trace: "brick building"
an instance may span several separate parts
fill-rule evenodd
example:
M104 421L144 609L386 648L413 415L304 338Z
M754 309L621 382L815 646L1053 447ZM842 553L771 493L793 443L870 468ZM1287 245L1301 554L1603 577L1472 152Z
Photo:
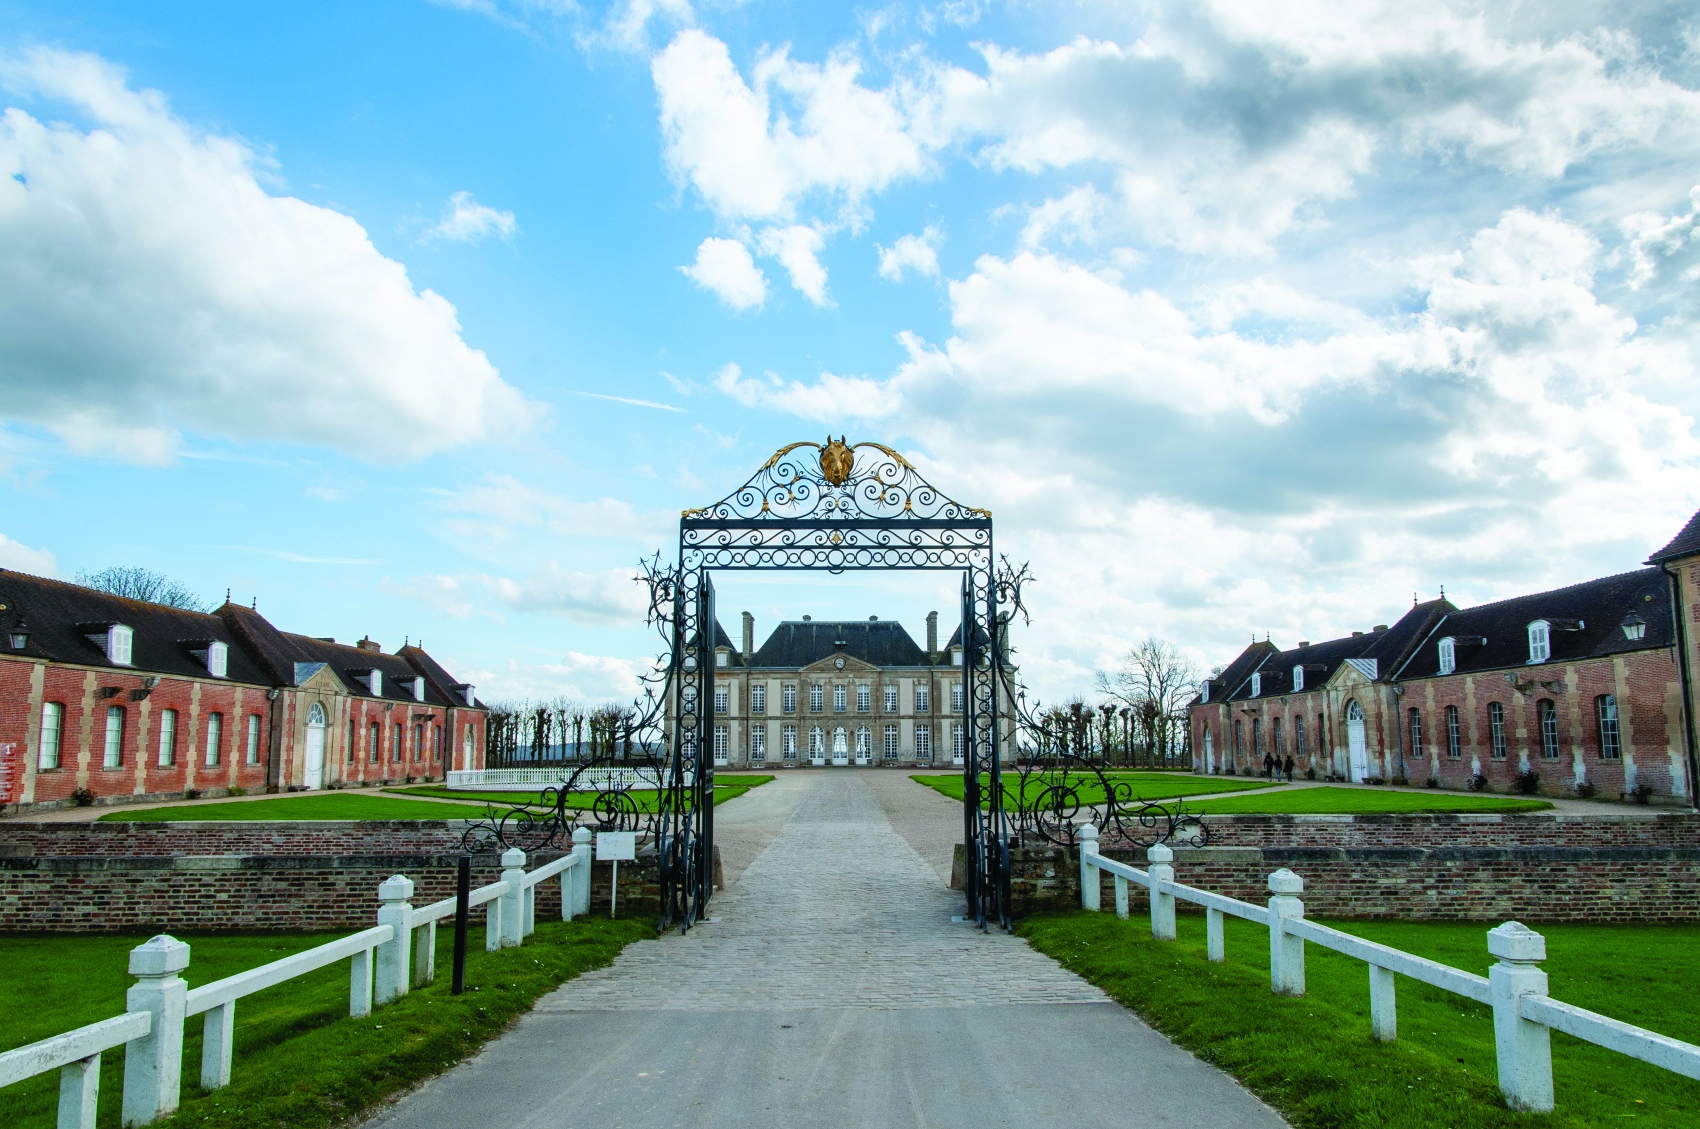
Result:
M865 621L814 621L809 617L780 623L758 650L754 645L754 617L744 612L742 646L735 648L720 623L715 625L716 676L710 739L714 765L744 767L961 765L964 750L961 628L940 648L936 612L927 615L927 647L923 650L899 622L871 617ZM1002 747L1006 758L1012 755L1011 728L1005 717Z
M74 585L0 569L0 811L74 803L77 793L101 803L228 793L232 789L270 792L442 776L446 768L482 767L486 716L470 685L457 681L421 648L407 646L390 655L366 638L355 645L281 632L255 610L227 603L209 615L126 599Z
M1202 688L1189 713L1196 772L1260 772L1265 755L1294 758L1297 771L1343 780L1437 781L1440 787L1511 791L1522 774L1535 774L1540 792L1615 798L1637 795L1677 803L1694 803L1697 636L1700 631L1700 513L1640 570L1461 610L1443 598L1415 605L1397 622L1343 638L1285 649L1256 641Z

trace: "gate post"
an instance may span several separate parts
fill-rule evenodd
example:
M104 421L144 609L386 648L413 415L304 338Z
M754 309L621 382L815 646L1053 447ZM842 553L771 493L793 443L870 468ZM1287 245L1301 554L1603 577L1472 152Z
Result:
M1078 829L1081 875L1081 905L1085 910L1098 911L1101 907L1101 886L1100 871L1094 861L1098 854L1098 830L1091 824L1085 824Z
M1176 940L1175 903L1173 894L1163 889L1164 884L1172 881L1175 873L1171 864L1174 851L1160 842L1147 849L1149 882L1151 927L1153 938L1160 941Z
M180 1093L181 1059L187 986L178 973L189 965L190 946L162 933L130 951L128 971L139 979L126 993L126 1012L149 1012L152 1021L148 1035L126 1043L122 1104L122 1123L126 1127L145 1125L178 1108Z
M526 852L517 848L509 848L501 857L503 869L500 879L508 884L508 889L501 897L501 919L499 947L519 946L523 941L525 921L524 904L526 891L522 888L525 875Z
M412 910L410 899L415 889L412 880L398 873L380 884L378 924L392 926L392 939L376 947L375 1004L383 1005L408 993L410 986L409 966L411 951Z

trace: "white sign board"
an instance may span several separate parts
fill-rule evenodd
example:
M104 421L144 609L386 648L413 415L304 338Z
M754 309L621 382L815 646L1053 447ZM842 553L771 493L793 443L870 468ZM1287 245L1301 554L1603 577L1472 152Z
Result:
M614 831L610 832L598 832L596 836L596 861L626 861L635 860L635 832L627 831L623 832Z

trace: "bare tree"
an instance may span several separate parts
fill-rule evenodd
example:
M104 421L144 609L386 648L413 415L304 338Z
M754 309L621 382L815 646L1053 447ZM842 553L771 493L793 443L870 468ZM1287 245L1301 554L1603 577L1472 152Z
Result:
M112 566L96 572L78 572L77 579L78 584L117 596L190 611L207 612L212 611L212 605L185 585L162 574L144 568L131 566Z
M1118 670L1108 674L1099 672L1099 686L1105 694L1127 705L1132 711L1132 721L1150 764L1169 765L1182 747L1186 725L1186 708L1196 692L1198 670L1172 643L1148 637L1131 649Z

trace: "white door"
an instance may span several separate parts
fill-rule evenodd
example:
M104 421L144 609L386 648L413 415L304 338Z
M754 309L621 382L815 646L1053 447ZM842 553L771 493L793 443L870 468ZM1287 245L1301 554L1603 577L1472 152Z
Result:
M1369 775L1367 745L1364 716L1361 705L1355 699L1347 705L1347 725L1349 752L1349 779L1354 782L1361 782Z
M312 707L307 724L305 766L303 784L309 789L322 788L326 732L326 718L322 705L315 703Z
M815 727L810 730L809 744L810 764L816 766L821 766L825 764L825 740L823 731L819 727Z
M1207 773L1214 773L1216 768L1214 759L1212 735L1210 729L1206 727L1204 733L1204 747Z
M864 727L857 730L855 746L855 763L859 766L866 766L872 763L872 734L868 728Z
M842 727L835 727L832 736L832 763L836 766L847 766L849 762L849 750L848 735L846 729Z

